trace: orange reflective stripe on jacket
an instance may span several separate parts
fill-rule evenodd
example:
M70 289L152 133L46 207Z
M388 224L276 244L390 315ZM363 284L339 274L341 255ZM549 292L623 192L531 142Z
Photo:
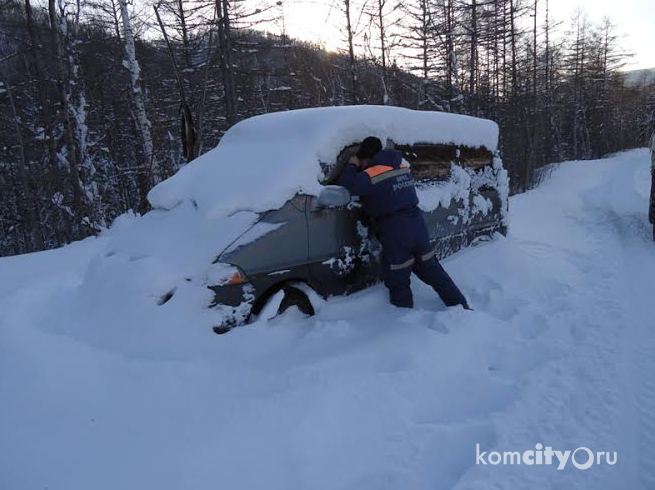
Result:
M377 176L389 171L394 170L394 167L383 165L373 165L375 166L368 167L365 171L369 176L371 179Z

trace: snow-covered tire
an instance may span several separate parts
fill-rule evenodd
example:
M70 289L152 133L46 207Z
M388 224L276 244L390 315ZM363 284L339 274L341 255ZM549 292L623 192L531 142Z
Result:
M277 314L279 315L286 311L289 308L295 306L303 313L309 316L313 316L315 312L314 308L307 294L300 289L294 286L286 286L284 289L284 296L278 308Z

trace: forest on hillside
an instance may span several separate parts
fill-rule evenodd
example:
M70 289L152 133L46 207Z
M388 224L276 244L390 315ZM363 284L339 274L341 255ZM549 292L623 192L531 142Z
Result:
M363 4L345 0L335 0L343 28L334 34L342 39L343 49L335 53L285 35L283 0L146 0L135 5L125 0L0 0L0 256L52 248L97 233L123 212L147 212L147 190L217 144L224 132L238 121L255 114L307 107L354 104L389 104L418 109L456 112L493 119L501 125L501 154L510 174L514 193L529 188L535 169L554 161L595 158L626 148L643 146L655 126L655 84L627 84L621 69L630 55L622 51L617 29L609 19L594 25L580 12L572 19L551 19L547 0L370 0Z

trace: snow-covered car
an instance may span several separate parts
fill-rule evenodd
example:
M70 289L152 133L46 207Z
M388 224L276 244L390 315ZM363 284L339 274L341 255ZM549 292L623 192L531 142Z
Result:
M298 110L257 116L240 122L227 132L217 147L183 168L174 176L156 186L147 197L155 209L172 211L180 207L190 207L185 213L202 216L202 232L197 239L216 244L213 260L206 264L205 286L213 291L212 310L221 312L220 331L244 323L273 301L275 311L281 312L293 305L308 314L313 313L312 295L323 297L357 291L380 280L380 247L374 231L356 199L351 197L345 188L334 185L344 162L365 136L374 135L402 152L411 166L427 225L439 257L444 257L483 237L506 232L507 176L497 152L498 127L494 122L466 116L379 106L349 106ZM175 294L173 290L161 299L162 305Z

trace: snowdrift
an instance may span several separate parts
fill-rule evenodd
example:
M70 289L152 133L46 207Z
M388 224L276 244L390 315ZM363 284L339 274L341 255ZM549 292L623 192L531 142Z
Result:
M392 136L396 142L440 141L495 150L499 128L491 121L446 113L424 112L392 107L353 106L308 109L263 115L242 121L227 132L217 147L183 168L175 175L154 188L149 197L155 209L140 217L129 213L118 218L110 229L103 233L104 248L95 255L82 279L82 284L72 301L71 311L103 312L97 317L95 333L123 329L128 338L146 329L162 329L175 317L177 328L211 328L225 322L225 312L219 307L208 309L214 298L207 285L220 283L221 275L232 274L221 264L212 264L222 251L238 238L253 240L260 230L254 225L260 217L258 212L278 208L298 192L317 193L323 188L319 182L322 162L334 160L343 147L368 135ZM469 204L468 194L471 187L506 183L507 177L497 156L494 165L475 175L475 183L464 169L454 166L455 174L452 180L418 189L423 210L449 207L451 199L462 199L461 220L488 211L487 202ZM69 325L85 332L85 318L71 318ZM499 189L502 202L506 202L507 185ZM164 305L159 304L172 294L172 298ZM502 222L506 226L505 207Z
M226 133L216 148L208 152L181 169L177 174L153 188L147 197L154 208L170 209L185 201L193 202L206 217L219 217L243 210L259 212L277 208L298 192L316 195L321 191L322 170L321 163L334 162L343 148L370 135L378 136L384 142L389 136L398 144L412 144L426 142L481 147L495 153L498 140L498 125L492 121L454 114L412 110L403 108L384 106L343 106L306 109L266 114L247 119L237 124Z
M198 247L199 261L174 257L179 245L173 232L161 232L161 216L173 216L183 226L194 207L188 204L141 219L126 217L103 238L80 242L58 250L0 260L0 488L68 490L290 489L335 490L480 490L550 488L651 489L655 480L655 393L651 387L655 374L655 304L652 300L655 255L647 217L649 158L644 149L605 160L562 164L540 188L511 198L512 228L508 236L462 251L443 263L477 310L441 309L430 288L414 282L416 309L409 311L389 306L381 285L349 297L331 298L311 320L289 313L270 322L260 322L217 337L206 327L199 285L191 280L177 299L158 307L140 277L150 270L162 291L169 287L170 275L194 273L209 251ZM524 451L539 443L561 450L586 446L595 451L619 451L618 465L559 471L553 467L475 465L475 448ZM187 231L193 241L225 240L198 223ZM151 237L166 244L160 263L151 261Z

